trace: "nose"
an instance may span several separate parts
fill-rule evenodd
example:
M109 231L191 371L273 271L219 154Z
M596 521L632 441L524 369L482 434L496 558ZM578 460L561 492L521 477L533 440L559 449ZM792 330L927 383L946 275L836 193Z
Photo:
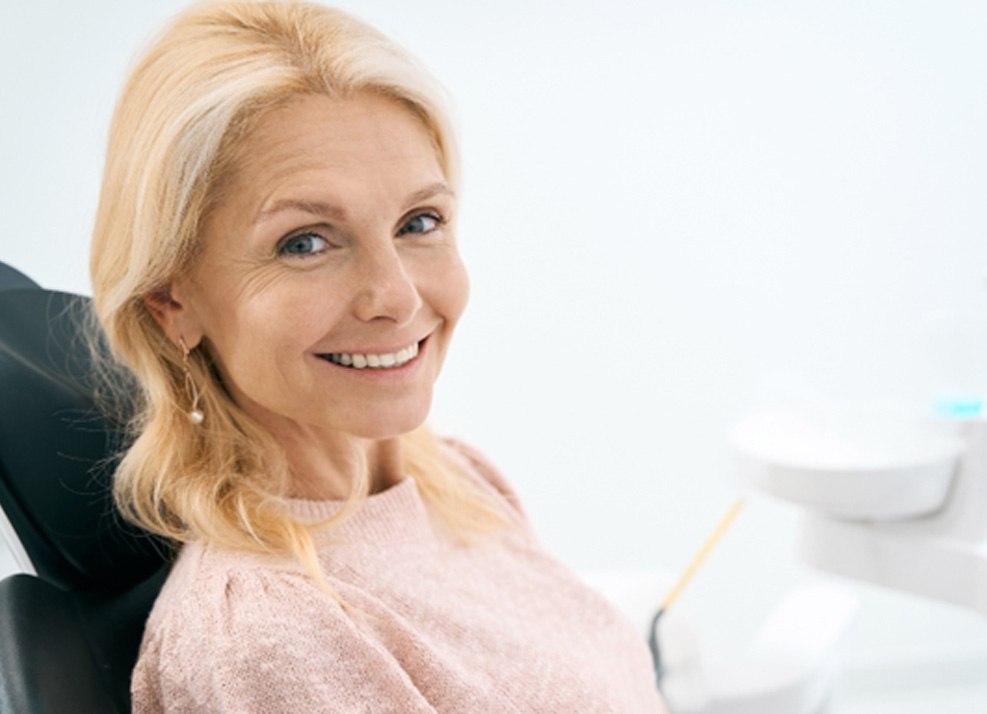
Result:
M389 320L399 324L406 324L415 316L422 305L422 300L415 282L397 249L392 243L385 247L364 250L358 259L358 284L353 304L356 317L362 321Z

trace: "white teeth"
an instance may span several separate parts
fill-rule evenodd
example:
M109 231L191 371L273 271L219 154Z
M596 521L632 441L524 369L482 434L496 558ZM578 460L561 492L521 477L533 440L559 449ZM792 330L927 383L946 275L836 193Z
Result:
M322 356L333 363L358 369L368 368L377 369L399 367L416 357L419 350L417 342L395 353L378 354L334 353Z

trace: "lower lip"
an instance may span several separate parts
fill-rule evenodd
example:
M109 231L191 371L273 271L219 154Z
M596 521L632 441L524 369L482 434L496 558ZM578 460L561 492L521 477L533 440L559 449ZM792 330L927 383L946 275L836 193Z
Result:
M378 382L394 381L404 379L416 372L421 363L429 341L428 336L418 343L418 352L415 357L398 367L382 368L365 368L361 369L340 365L322 357L315 356L321 363L341 373L354 378Z

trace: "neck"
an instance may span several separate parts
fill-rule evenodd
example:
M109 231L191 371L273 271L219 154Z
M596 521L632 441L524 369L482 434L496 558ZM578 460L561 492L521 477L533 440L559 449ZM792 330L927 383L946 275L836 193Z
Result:
M330 444L308 440L301 441L294 439L284 443L293 478L290 496L313 500L343 500L349 496L362 471L367 477L370 494L382 492L405 478L400 438L373 440L349 437Z

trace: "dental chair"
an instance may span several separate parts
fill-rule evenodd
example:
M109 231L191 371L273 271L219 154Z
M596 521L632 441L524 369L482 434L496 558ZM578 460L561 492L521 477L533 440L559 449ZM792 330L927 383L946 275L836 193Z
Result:
M110 492L113 457L121 448L127 407L111 410L112 418L97 408L89 337L93 332L88 298L45 290L17 271L0 262L0 531L22 572L0 581L0 711L22 714L130 712L129 683L145 620L167 572L167 546L123 522L114 508Z
M0 291L23 288L37 288L39 287L35 282L19 271L3 263L0 263Z

